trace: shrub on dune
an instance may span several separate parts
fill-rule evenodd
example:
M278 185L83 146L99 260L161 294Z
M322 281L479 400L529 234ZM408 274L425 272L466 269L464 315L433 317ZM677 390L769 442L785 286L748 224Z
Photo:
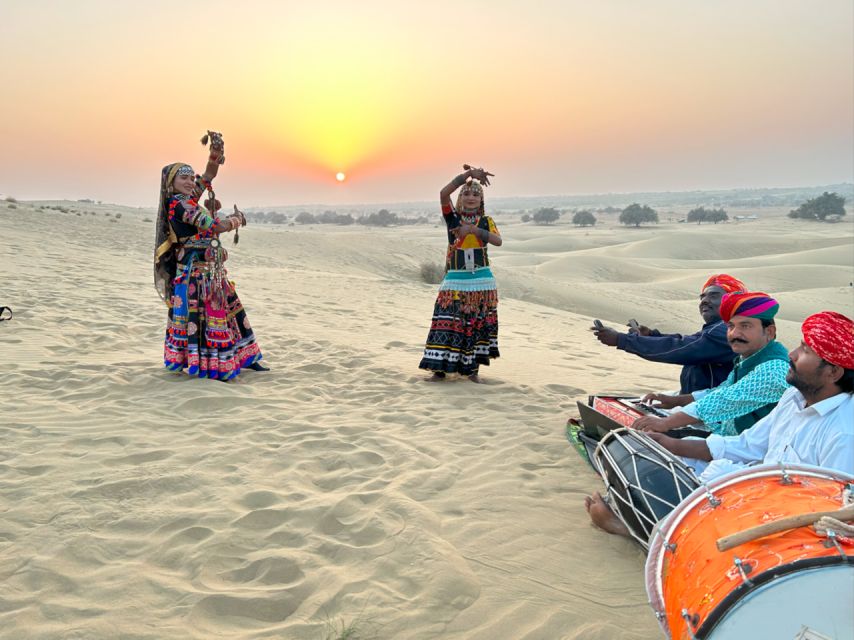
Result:
M440 284L444 278L445 272L444 266L438 263L432 262L425 262L420 265L420 273L423 281L428 284Z

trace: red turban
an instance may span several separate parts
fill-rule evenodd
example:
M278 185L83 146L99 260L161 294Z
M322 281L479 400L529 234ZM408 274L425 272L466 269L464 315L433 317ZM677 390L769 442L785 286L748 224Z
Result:
M728 293L739 291L747 291L746 285L738 279L726 274L717 274L709 277L705 283L701 288L701 293L707 288L711 286L719 287Z
M803 322L802 329L804 342L812 348L821 358L830 363L848 369L854 369L854 321L839 313L830 311L823 311L810 316Z
M779 309L779 303L765 292L735 292L723 294L719 312L723 322L729 322L732 317L738 315L768 320L773 319Z

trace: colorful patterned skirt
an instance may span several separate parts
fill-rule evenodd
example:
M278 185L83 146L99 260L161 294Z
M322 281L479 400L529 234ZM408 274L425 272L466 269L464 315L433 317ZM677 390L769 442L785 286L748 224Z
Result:
M262 355L243 307L239 299L233 282L226 280L220 299L210 293L211 286L208 278L210 263L190 259L188 264L178 264L178 274L173 283L174 292L169 312L164 351L165 366L172 371L186 370L189 375L222 380L229 380L237 376L243 368L262 360Z
M491 359L499 357L497 308L498 298L496 283L489 266L471 270L449 270L441 285L434 308L430 329L420 365L421 369L466 375L477 373L480 365L489 365Z

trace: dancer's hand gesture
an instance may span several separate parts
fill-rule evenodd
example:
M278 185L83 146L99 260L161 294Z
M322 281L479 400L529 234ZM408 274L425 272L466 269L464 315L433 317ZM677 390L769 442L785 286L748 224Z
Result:
M240 222L240 226L246 226L247 222L244 213L238 209L236 203L233 208L234 208L234 212L232 215L237 218Z
M469 165L465 163L464 168L468 171L472 178L476 179L481 182L484 186L490 186L489 177L494 177L494 174L490 173L482 168L476 168Z

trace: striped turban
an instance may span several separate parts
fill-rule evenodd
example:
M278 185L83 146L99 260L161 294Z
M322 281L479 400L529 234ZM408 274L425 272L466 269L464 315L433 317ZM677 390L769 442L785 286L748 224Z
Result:
M728 323L732 317L738 315L760 319L769 320L773 319L779 309L779 303L764 292L734 292L725 294L722 298L720 309L721 320Z
M701 293L707 288L711 286L715 286L720 288L727 293L732 293L738 291L746 291L747 289L746 285L735 277L725 274L715 274L710 277L701 288Z
M802 329L804 342L812 348L821 358L830 363L848 369L854 369L854 321L840 313L829 311L824 311L810 316L803 322Z

